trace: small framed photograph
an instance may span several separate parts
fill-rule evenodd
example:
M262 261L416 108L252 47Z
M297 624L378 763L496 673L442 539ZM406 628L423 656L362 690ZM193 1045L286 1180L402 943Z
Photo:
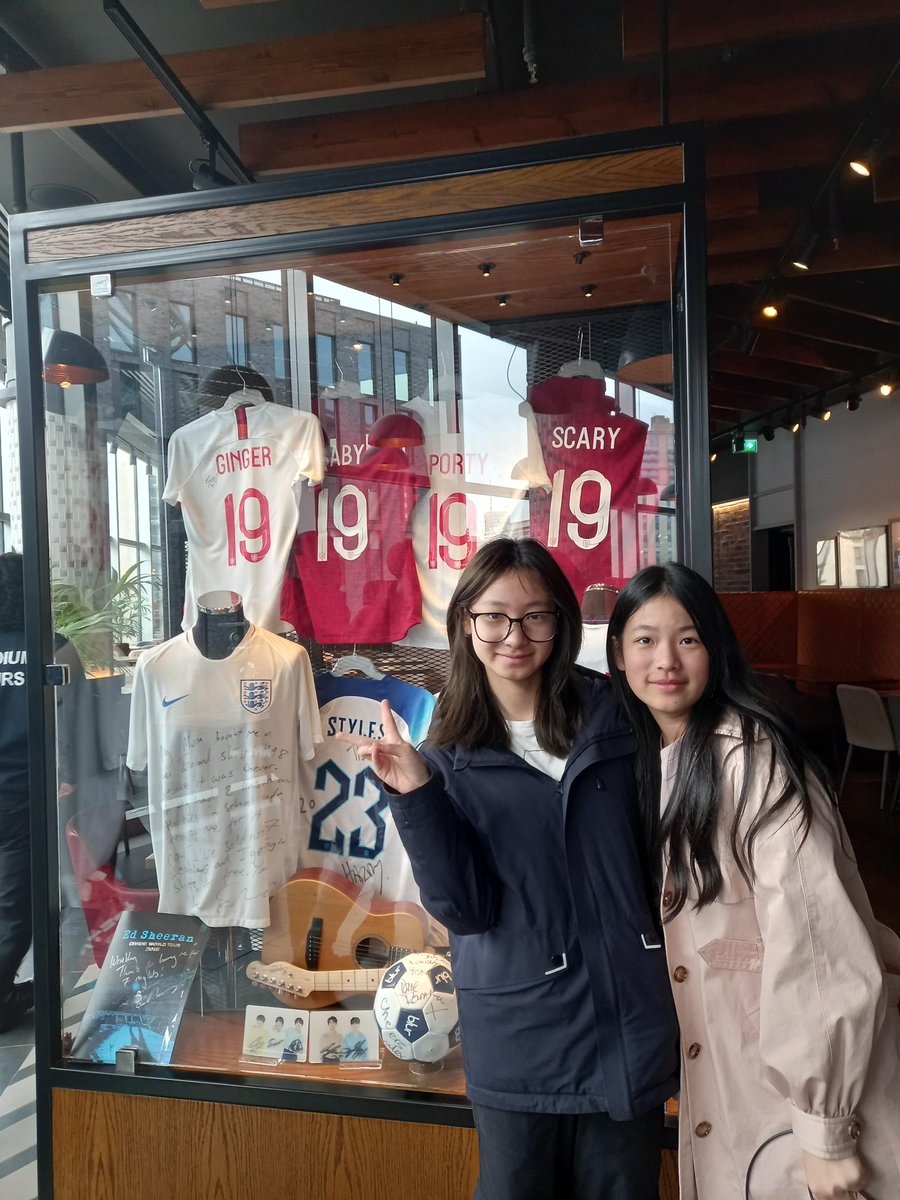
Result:
M889 528L890 572L890 587L900 587L900 518L890 520Z
M311 1013L309 1043L309 1062L336 1066L351 1066L355 1064L379 1062L378 1030L373 1011L369 1010L323 1009Z
M888 586L888 528L885 524L846 531L841 531L837 533L838 551L838 575L841 588L879 588Z
M836 537L816 541L816 579L818 587L838 587L838 563Z
M309 1041L308 1036L310 1015L308 1011L251 1005L246 1007L242 1051L245 1056L280 1061L306 1062Z

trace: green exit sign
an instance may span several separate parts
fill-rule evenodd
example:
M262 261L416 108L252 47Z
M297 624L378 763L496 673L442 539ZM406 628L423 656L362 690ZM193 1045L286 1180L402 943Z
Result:
M732 452L738 454L753 454L758 452L758 438L755 436L735 436L732 440Z

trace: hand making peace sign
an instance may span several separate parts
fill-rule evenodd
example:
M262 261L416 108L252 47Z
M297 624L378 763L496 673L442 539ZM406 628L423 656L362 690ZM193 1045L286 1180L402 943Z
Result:
M432 775L429 766L415 748L401 737L388 701L382 699L380 708L384 735L381 739L374 740L346 734L337 734L338 740L352 744L357 747L358 754L364 761L368 761L376 775L393 791L404 795L424 785Z

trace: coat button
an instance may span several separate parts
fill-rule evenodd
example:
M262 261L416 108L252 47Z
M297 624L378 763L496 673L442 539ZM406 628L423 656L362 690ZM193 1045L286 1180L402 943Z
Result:
M701 1045L698 1043L692 1043L687 1050L687 1057L690 1059L695 1059L701 1054Z
M674 896L672 891L665 891L662 898L662 902L663 908L667 909L672 907L674 903Z
M676 982L681 983L687 978L689 973L687 968L679 964L673 971L673 977Z
M697 1137L704 1138L711 1132L712 1126L708 1121L703 1121L696 1126L694 1131Z
M854 1120L851 1123L848 1130L849 1137L854 1141L858 1141L861 1136L862 1130L860 1123Z

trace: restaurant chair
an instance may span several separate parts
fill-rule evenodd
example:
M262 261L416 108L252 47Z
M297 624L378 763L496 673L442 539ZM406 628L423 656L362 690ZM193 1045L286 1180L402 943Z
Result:
M874 689L841 683L836 690L848 747L838 795L842 795L854 747L882 751L883 757L880 808L884 806L890 756L896 749L895 736L883 700Z
M888 696L888 708L894 735L896 750L900 756L900 694ZM890 813L893 814L897 801L900 788L900 771L899 769L892 793Z

